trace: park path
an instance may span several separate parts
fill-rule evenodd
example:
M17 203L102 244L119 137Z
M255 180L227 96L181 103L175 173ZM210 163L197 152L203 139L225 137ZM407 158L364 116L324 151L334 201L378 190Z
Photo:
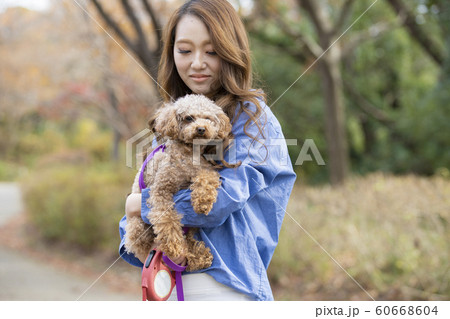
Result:
M10 248L4 246L0 242L0 301L11 300L39 300L43 301L58 300L84 300L98 301L121 300L140 300L140 294L121 293L115 290L100 281L90 288L93 282L92 279L69 273L50 264L47 264L40 260L33 259L22 252L17 252ZM0 183L0 227L5 225L11 219L20 215L23 211L23 206L20 189L17 184L11 183Z

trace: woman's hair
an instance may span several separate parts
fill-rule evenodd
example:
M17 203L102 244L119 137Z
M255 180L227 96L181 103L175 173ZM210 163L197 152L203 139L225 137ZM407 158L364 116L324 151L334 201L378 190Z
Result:
M221 85L213 95L214 102L221 107L231 120L235 121L236 106L241 105L238 116L243 112L248 113L249 119L244 126L244 132L255 140L258 140L257 136L252 136L246 132L248 127L253 121L257 126L262 139L263 137L260 118L263 111L257 99L265 100L265 94L260 90L252 90L253 78L251 63L251 56L247 34L244 26L239 16L229 2L225 0L190 0L183 5L172 15L165 28L163 35L163 50L159 66L158 79L160 86L160 92L165 102L181 97L192 92L183 81L179 75L176 68L173 54L176 28L182 17L186 15L191 15L200 19L208 28L214 50L221 60L219 77ZM245 106L243 102L251 102L256 106L256 110L251 110Z

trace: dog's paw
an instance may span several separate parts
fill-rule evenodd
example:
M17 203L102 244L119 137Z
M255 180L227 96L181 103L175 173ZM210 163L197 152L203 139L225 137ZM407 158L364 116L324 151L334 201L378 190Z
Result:
M212 208L213 207L213 203L209 203L201 202L199 203L195 201L193 201L192 204L194 210L197 214L201 214L208 215Z
M181 256L185 256L188 250L187 243L185 238L181 233L175 232L170 234L166 234L157 238L158 248L166 254L169 258L173 259Z
M211 210L216 200L217 194L217 193L216 189L211 189L207 192L203 192L195 188L191 194L191 203L195 212L198 214L203 214L208 215L208 214Z
M168 243L167 245L163 245L158 247L171 259L175 259L181 256L185 256L187 252L187 247L185 243Z
M220 180L220 176L217 172L208 170L203 170L194 178L193 183L190 188L192 190L191 197L191 203L195 212L199 214L203 214L207 215L211 210L217 198L217 190L220 186L221 182Z
M213 257L209 249L205 249L204 251L195 253L196 254L190 254L187 259L187 266L186 271L190 272L208 268L212 266Z
M196 230L191 228L187 236L187 240L189 252L186 256L188 264L186 271L194 271L208 268L212 265L213 257L210 248L206 246L203 241L197 241L194 237Z

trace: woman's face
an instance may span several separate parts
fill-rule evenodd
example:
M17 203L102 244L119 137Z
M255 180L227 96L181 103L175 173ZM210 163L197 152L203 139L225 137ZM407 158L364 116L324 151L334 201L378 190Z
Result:
M190 88L193 93L209 96L218 88L219 84L220 59L213 48L208 30L202 21L198 18L192 15L185 15L180 20L176 28L174 48L174 60L179 75L186 85Z

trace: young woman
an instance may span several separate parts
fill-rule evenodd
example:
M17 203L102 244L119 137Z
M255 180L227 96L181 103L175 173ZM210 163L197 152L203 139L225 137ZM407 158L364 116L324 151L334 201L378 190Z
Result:
M165 28L163 53L160 61L158 81L161 86L160 92L164 100L168 101L193 93L206 95L222 107L233 123L234 144L225 155L225 160L230 163L243 162L238 168L224 168L220 170L222 184L218 191L217 201L208 215L198 215L192 209L189 190L182 190L174 196L175 206L178 212L183 215L182 223L186 226L200 228L198 236L211 249L214 259L211 267L195 273L183 273L185 300L274 300L267 274L267 269L275 249L288 200L296 177L293 171L280 125L270 109L266 106L264 93L252 88L252 76L250 50L245 29L237 13L226 0L192 0L187 2L174 13ZM125 252L123 237L127 220L125 216L120 223L121 242L120 255L131 264L142 268L142 260ZM141 211L142 196L135 194L127 198L126 211ZM145 222L148 211L145 202L141 213ZM173 261L182 264L185 260L183 255Z

